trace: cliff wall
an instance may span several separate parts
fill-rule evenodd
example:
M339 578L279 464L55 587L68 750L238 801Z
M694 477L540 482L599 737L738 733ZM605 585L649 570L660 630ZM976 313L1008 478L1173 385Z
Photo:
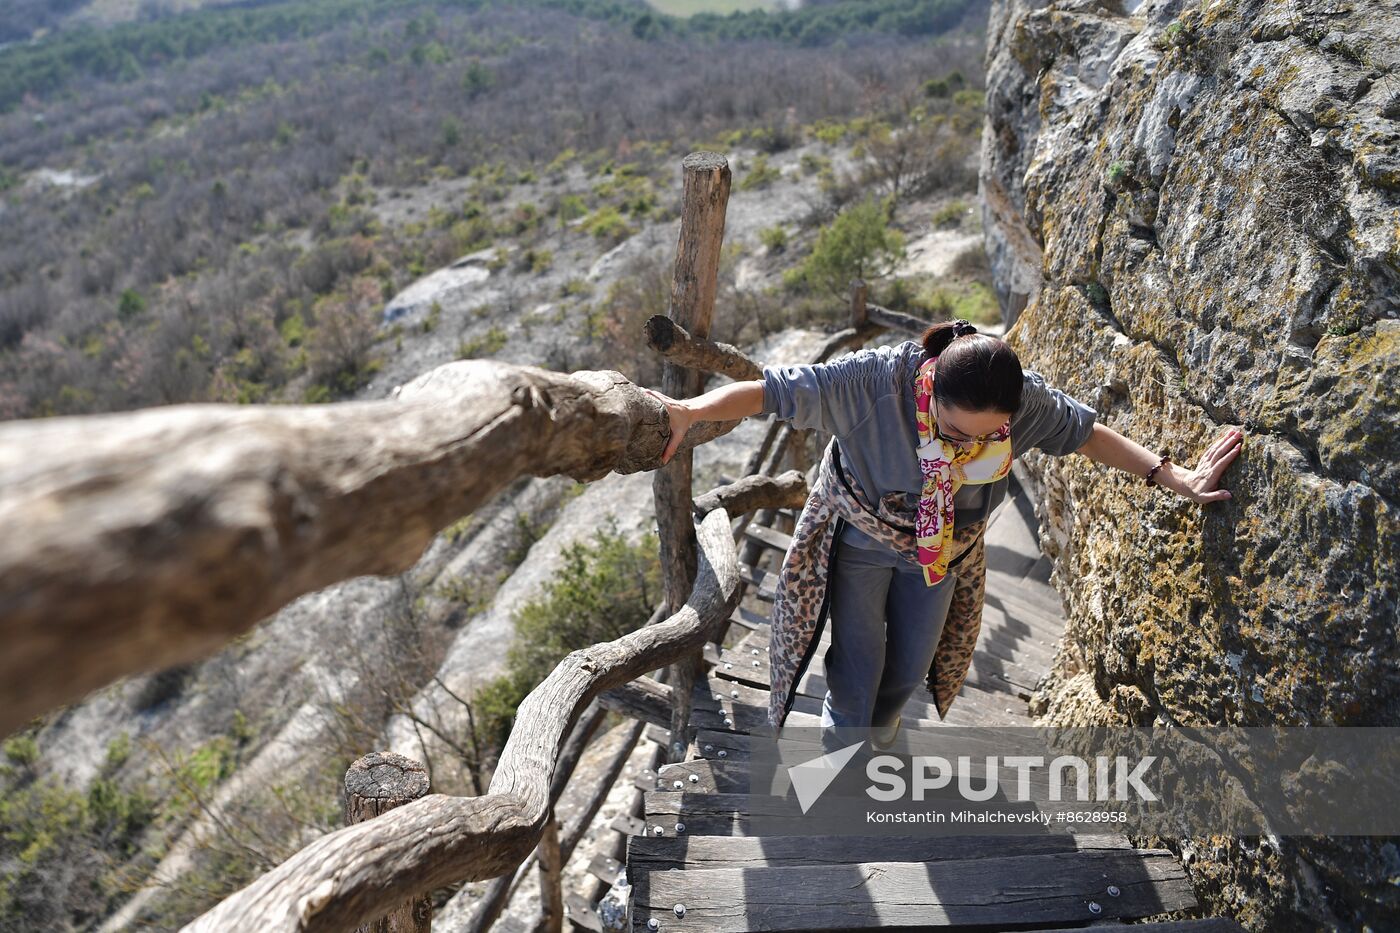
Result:
M1099 411L1101 423L1190 467L1226 425L1245 430L1244 449L1224 478L1233 500L1201 506L1081 457L1027 457L1042 505L1043 546L1052 554L1069 621L1068 637L1032 708L1059 723L1365 726L1400 725L1400 673L1395 580L1400 472L1400 8L1386 0L1159 2L995 0L988 30L988 96L980 178L984 228L1009 337L1024 362ZM1394 840L1376 837L1239 839L1213 837L1165 841L1180 851L1206 903L1257 930L1394 928L1400 915L1400 857Z

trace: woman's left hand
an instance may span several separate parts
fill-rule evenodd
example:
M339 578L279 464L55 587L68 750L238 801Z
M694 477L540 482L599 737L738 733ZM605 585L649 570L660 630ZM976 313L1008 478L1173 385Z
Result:
M1170 486L1177 493L1198 503L1205 503L1229 499L1233 496L1227 489L1219 488L1220 478L1242 449L1243 432L1234 428L1227 428L1206 450L1202 456L1199 464L1194 470L1176 469L1171 474L1173 481Z

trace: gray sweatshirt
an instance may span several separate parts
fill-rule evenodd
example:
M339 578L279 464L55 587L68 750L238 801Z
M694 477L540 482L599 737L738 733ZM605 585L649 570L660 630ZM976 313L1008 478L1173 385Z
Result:
M819 428L837 437L843 461L857 478L861 489L877 500L889 494L902 494L909 509L916 507L923 484L916 452L918 445L914 383L924 353L920 342L909 340L894 346L869 347L817 365L764 366L764 414L771 413L799 428ZM1095 421L1096 411L1048 384L1040 373L1025 368L1021 409L1010 418L1013 458L1034 447L1060 457L1073 452L1087 441ZM987 484L963 484L954 496L955 529L985 518L1004 498L1010 477ZM841 539L857 546L880 549L886 547L847 523Z

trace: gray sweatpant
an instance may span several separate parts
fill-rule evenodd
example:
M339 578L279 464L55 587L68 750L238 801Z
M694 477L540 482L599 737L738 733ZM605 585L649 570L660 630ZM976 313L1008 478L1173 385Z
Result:
M951 601L957 573L954 569L933 587L926 585L919 567L911 567L891 549L866 549L837 539L828 582L829 616L832 639L824 657L828 689L823 704L823 727L867 727L889 725L927 676Z

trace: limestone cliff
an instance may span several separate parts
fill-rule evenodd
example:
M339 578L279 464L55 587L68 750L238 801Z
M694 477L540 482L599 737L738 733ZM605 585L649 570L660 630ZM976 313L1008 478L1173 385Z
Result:
M1028 457L1040 493L1044 539L1067 603L1068 638L1033 707L1057 723L1400 726L1400 655L1396 627L1397 508L1400 499L1400 9L1392 0L1122 0L995 0L988 29L988 89L980 184L988 246L1011 340L1024 362L1099 411L1101 423L1191 466L1227 424L1247 432L1243 452L1225 475L1233 500L1200 506L1080 457ZM1254 930L1394 928L1400 913L1400 858L1393 839L1168 839L1181 851L1204 902Z

